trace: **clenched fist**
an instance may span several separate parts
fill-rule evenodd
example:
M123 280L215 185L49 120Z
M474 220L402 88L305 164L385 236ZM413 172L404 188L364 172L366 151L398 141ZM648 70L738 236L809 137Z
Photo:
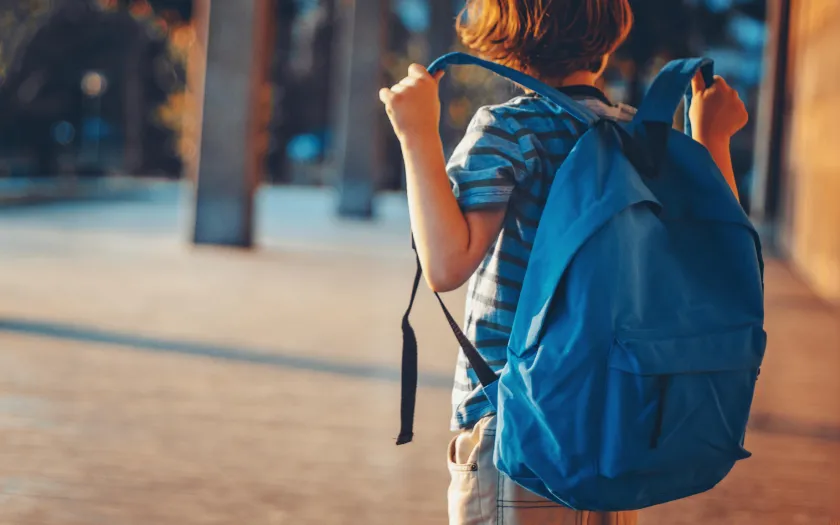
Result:
M710 143L724 141L728 142L730 138L748 123L748 113L737 91L730 87L722 77L716 76L714 85L707 87L702 75L699 71L692 81L692 88L693 96L689 113L694 138L702 143Z
M440 79L445 72L441 71L432 76L422 65L412 64L409 68L407 77L389 89L384 87L379 93L380 99L383 103L395 132L401 143L409 142L416 137L425 136L431 133L437 134L439 127L441 108L438 90Z

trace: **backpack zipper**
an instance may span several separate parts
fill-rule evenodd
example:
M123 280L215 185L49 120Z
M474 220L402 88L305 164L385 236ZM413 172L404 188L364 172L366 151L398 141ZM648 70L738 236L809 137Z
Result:
M665 375L661 375L657 377L659 396L659 402L653 431L651 437L650 448L657 448L659 439L661 436L664 413L664 408L667 390L669 376Z

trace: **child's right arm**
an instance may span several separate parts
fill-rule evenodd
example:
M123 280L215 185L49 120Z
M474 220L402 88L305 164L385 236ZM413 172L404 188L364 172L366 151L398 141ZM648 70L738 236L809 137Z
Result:
M716 76L714 84L710 87L706 86L702 75L699 71L692 81L693 96L690 111L693 138L705 146L718 166L736 197L739 197L731 159L730 144L731 137L745 126L748 120L747 111L737 92L729 86L722 77Z
M432 77L423 66L412 65L406 78L390 89L381 89L380 96L401 144L407 173L407 189L411 224L417 249L427 282L434 291L449 291L460 287L474 272L499 234L505 215L505 206L498 206L464 212L453 192L448 175L439 131L440 103L438 96L438 82L442 74Z

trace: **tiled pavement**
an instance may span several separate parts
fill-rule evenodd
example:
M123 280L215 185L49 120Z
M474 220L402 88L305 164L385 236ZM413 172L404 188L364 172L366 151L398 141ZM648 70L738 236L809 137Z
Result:
M394 447L398 415L399 320L412 274L412 260L405 238L405 212L397 198L383 200L383 218L375 226L335 222L325 193L283 190L263 195L260 208L260 238L267 249L251 253L190 248L182 239L189 208L171 186L165 186L142 199L0 210L0 525L177 524L445 524L446 469L444 451L448 438L448 387L455 359L453 345L429 293L422 294L415 318L421 345L422 386L419 395L417 440L409 446ZM840 316L815 298L779 263L769 265L767 281L769 349L760 381L748 446L755 456L737 467L724 483L705 495L644 511L642 524L828 524L840 518ZM456 306L464 297L456 292L447 299Z

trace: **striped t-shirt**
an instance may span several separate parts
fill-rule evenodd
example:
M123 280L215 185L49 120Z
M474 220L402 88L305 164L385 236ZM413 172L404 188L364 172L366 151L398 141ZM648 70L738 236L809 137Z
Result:
M506 350L526 268L539 222L555 173L586 128L553 103L535 94L517 97L501 105L482 107L472 120L464 138L454 151L447 168L456 197L463 211L506 206L507 212L499 236L469 282L466 309L465 333L494 370L500 371L506 364ZM493 410L464 354L459 352L452 396L453 409L452 430L469 428ZM632 118L634 110L625 106L613 106L600 91L593 87L576 86L562 90L602 116L622 120Z

